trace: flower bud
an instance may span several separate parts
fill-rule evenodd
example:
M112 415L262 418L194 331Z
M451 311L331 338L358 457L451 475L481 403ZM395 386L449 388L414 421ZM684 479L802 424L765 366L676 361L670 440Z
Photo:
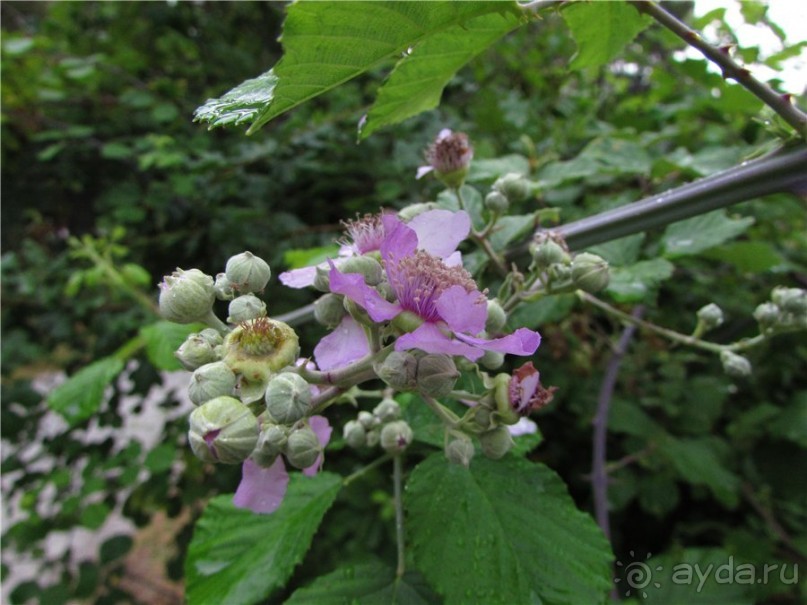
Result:
M231 396L237 380L235 374L224 362L218 361L206 364L200 367L193 372L188 389L189 397L194 404L200 405L207 401L220 396Z
M758 323L762 332L768 330L781 321L782 315L781 309L775 304L770 302L766 302L757 306L753 314L754 317Z
M384 425L381 430L380 439L381 447L388 453L394 455L402 453L411 443L413 439L413 432L411 428L405 421L397 420Z
M309 384L300 375L293 373L284 373L276 376L270 380L267 386L265 396L267 413L274 422L285 425L291 425L304 417L311 409L312 396Z
M329 274L330 268L322 266L317 266L315 270L315 276L312 285L318 291L326 293L330 291L330 283Z
M228 280L226 274L222 272L217 274L214 285L215 296L220 300L231 300L236 296L236 292L234 291L232 283Z
M487 301L487 315L485 329L489 334L497 334L505 327L507 319L507 315L500 303L497 299L492 299Z
M581 253L574 257L571 267L572 275L572 279L576 287L590 293L598 292L606 288L609 282L609 265L603 258L597 255L589 253Z
M380 429L377 427L366 432L366 446L370 448L374 448L379 444L380 438Z
M720 359L725 373L731 377L736 378L744 378L750 376L752 372L752 367L750 361L746 358L724 349L720 354Z
M475 454L475 448L470 438L466 435L459 433L454 433L448 442L445 447L445 454L448 460L453 464L461 465L468 468L472 459Z
M509 201L517 203L526 200L530 195L530 184L523 176L517 173L508 173L495 181L493 185L494 190L502 193Z
M178 269L170 276L165 276L160 286L159 303L160 314L166 319L173 322L183 324L192 323L203 320L211 311L215 297L213 278L196 269L186 271Z
M334 328L339 325L346 313L342 296L330 293L320 297L314 304L314 316L317 322L328 328Z
M712 302L697 311L697 316L699 321L707 331L722 324L724 320L724 316L721 308Z
M452 391L460 374L451 356L438 354L428 354L418 360L417 369L417 387L420 392L436 398L444 397Z
M269 280L271 275L271 271L269 266L264 260L248 251L246 251L230 258L226 264L225 273L227 280L231 283L233 290L240 293L259 292L263 291Z
M807 291L799 288L794 288L778 287L773 289L771 296L771 300L779 307L783 310L797 316L807 314Z
M252 294L244 294L233 299L230 303L228 309L229 315L227 319L228 323L236 324L253 319L267 316L266 304L261 300Z
M272 423L264 423L261 428L256 447L252 454L252 459L261 467L267 468L273 464L278 456L284 451L288 440L289 428Z
M339 265L339 270L345 274L358 274L362 275L366 284L372 286L379 284L382 280L384 275L384 271L380 263L375 259L370 256L363 255L345 258Z
M266 318L259 318L241 323L226 336L224 343L224 362L235 372L251 382L265 382L274 373L286 366L294 363L299 353L299 343L297 335L291 327L282 322Z
M426 211L436 208L436 204L432 202L427 202L425 203L416 203L405 207L398 212L398 216L402 221L407 222Z
M549 238L544 241L540 242L532 242L529 247L530 253L536 265L540 270L544 270L554 264L568 264L571 260L570 256L562 246Z
M343 429L343 436L349 447L356 449L366 446L367 441L367 433L363 425L357 420L351 420L346 423Z
M486 457L497 460L503 457L513 446L514 442L508 429L502 425L489 431L480 434L479 438L483 453Z
M386 398L381 401L373 410L373 415L382 423L388 423L399 419L401 415L401 410L399 404L394 399Z
M203 336L204 331L199 333L190 334L179 348L175 351L175 356L183 367L187 370L192 371L202 366L220 360L216 350L217 345L211 344L211 341Z
M466 134L459 132L453 132L449 129L443 129L438 135L433 143L426 152L426 159L438 178L449 188L459 188L463 184L473 157L473 149Z
M503 353L495 351L486 350L483 355L478 361L478 363L488 370L496 370L502 366L505 358Z
M388 355L383 362L374 366L375 371L379 378L392 388L401 391L414 390L417 385L416 378L418 362L416 358L410 353L403 351L399 352L395 351Z
M357 417L358 422L368 431L380 425L379 419L375 417L372 413L365 411L360 411Z
M572 270L571 265L557 263L549 266L547 270L547 274L553 286L560 286L569 285L569 283L572 278Z
M517 422L520 416L525 416L534 411L542 409L551 402L558 387L544 388L540 381L540 374L531 362L527 362L513 372L512 377L502 374L497 375L494 379L494 395L497 411L502 422L509 425Z
M286 446L285 453L287 459L292 466L299 469L304 469L313 465L323 450L322 446L313 430L308 426L304 426L294 430L289 434Z
M189 441L194 454L205 462L219 462L227 464L237 464L249 457L256 445L259 433L257 420L248 407L236 399L228 396L221 396L206 402L191 412L190 419Z
M507 196L503 193L499 191L492 191L486 195L484 202L486 208L490 211L499 214L505 213L509 207L509 201Z

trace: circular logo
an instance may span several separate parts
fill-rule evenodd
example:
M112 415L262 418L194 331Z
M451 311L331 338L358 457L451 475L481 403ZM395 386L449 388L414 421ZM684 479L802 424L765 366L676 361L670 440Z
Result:
M647 553L644 561L631 561L627 565L618 560L616 564L618 568L624 568L621 574L623 577L615 578L614 582L617 584L624 581L626 586L625 596L636 594L644 598L648 596L644 589L652 585L655 588L661 588L660 582L654 581L653 576L654 571L662 571L662 566L658 565L653 569L646 561L650 559L652 553ZM637 557L632 549L629 553L631 558L635 559Z

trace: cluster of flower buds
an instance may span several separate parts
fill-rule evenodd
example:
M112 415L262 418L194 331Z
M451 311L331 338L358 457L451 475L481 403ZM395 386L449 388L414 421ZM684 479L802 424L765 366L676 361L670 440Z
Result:
M373 447L380 445L383 450L392 455L398 455L404 452L413 440L413 432L410 426L401 418L401 410L397 402L389 398L384 398L374 409L372 413L365 411L360 411L356 419L348 421L344 426L343 435L346 442L351 448Z
M398 391L418 391L426 395L436 398L444 397L452 391L460 374L452 357L444 354L426 354L419 351L410 352L406 351L393 352L381 363L376 365L375 370L377 375L388 385Z
M571 255L563 239L552 232L539 232L528 247L533 260L530 270L542 273L544 282L549 292L556 293L580 289L586 292L595 293L605 289L610 282L610 270L608 262L599 255L587 252Z
M497 214L502 214L506 212L513 203L519 203L528 199L532 194L532 189L529 181L521 175L517 173L508 173L495 181L492 186L490 191L486 196L484 202L486 208L491 212Z
M758 322L761 333L766 335L807 329L807 291L797 288L777 287L772 291L770 301L760 304L754 312L754 317Z

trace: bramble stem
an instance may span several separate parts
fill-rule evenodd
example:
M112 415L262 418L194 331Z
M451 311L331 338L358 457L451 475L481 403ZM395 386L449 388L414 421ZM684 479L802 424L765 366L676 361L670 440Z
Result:
M349 484L358 479L370 471L385 463L393 457L389 454L385 454L359 470L344 478L342 482L343 487L347 487Z
M231 329L219 319L211 309L207 316L201 320L204 324L214 329L223 334L227 334Z
M393 457L393 473L394 495L396 525L397 559L396 578L402 578L405 572L405 568L404 515L402 497L402 455L397 455Z
M748 69L741 66L725 51L705 41L701 36L655 2L650 0L641 0L633 3L636 9L650 16L720 67L724 78L732 78L771 108L796 130L803 139L807 139L807 115L791 102L791 96L779 94L766 84L753 77Z
M325 384L346 387L352 386L375 377L374 364L383 360L393 350L391 344L376 353L371 354L344 367L330 371L321 371L311 370L304 367L297 368L296 371L308 382L312 384Z
M452 412L433 398L428 395L422 394L423 399L431 410L443 421L443 423L452 428L456 427L461 420Z
M508 274L508 270L502 258L492 247L489 241L482 233L478 232L471 226L470 239L475 243L484 251L491 260L499 274L504 277ZM460 210L465 208L464 200L461 192L461 188L454 189Z

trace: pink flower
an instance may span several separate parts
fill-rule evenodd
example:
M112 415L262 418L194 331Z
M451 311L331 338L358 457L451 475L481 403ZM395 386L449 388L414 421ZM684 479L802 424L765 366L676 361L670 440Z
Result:
M247 459L242 466L242 479L235 493L233 500L234 505L239 508L245 508L260 514L268 514L274 512L281 504L286 492L289 481L289 476L282 456L278 456L274 463L268 468L261 467L251 459ZM312 416L309 420L310 427L316 435L323 448L328 444L332 432L332 428L324 416ZM323 462L323 457L321 453L315 463L302 471L307 476L314 476L320 469Z
M417 179L433 171L437 177L444 181L447 186L458 187L464 180L473 157L473 149L466 134L459 132L454 132L449 129L442 129L426 151L425 155L428 165L419 167L416 174Z
M551 402L558 387L545 388L541 385L539 371L533 366L532 362L528 362L513 372L508 389L509 402L512 409L521 416L526 416L531 412L543 408Z
M342 274L332 263L329 278L332 292L345 295L366 310L371 319L378 322L391 320L406 312L422 323L414 330L399 337L395 345L396 350L420 349L427 352L464 356L473 361L482 356L485 350L531 356L540 344L540 334L522 327L510 335L490 340L477 336L484 330L487 314L487 302L470 275L463 267L446 263L442 259L419 248L418 234L391 214L383 217L385 237L380 249L390 287L397 300L393 304L381 296L378 291L366 284L361 276L356 274ZM432 230L439 229L439 225L429 225Z

